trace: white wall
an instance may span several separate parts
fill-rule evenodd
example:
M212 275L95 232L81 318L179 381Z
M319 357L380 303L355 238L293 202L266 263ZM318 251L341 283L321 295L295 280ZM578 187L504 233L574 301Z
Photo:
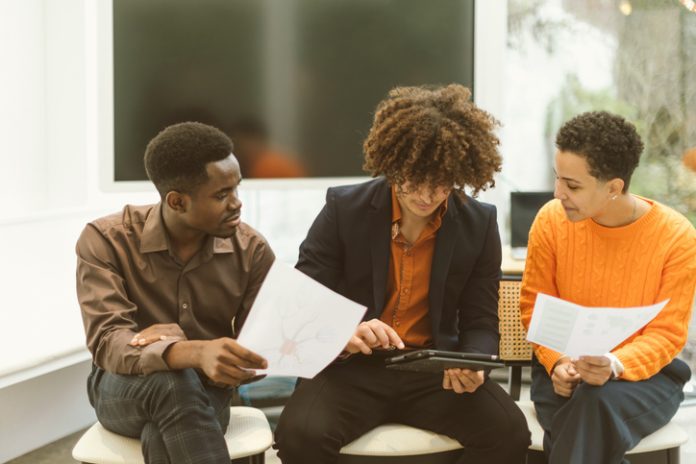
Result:
M504 77L502 72L506 49L507 11L507 2L503 0L489 0L485 1L477 1L475 7L475 22L476 26L475 43L474 91L476 104L487 111L500 120L503 109L503 99ZM509 187L498 175L496 187L482 193L479 199L496 205L501 237L505 243L507 235L506 230L507 226ZM505 158L504 146L500 148L504 159L504 168L511 161Z
M83 205L86 199L85 180L87 176L84 139L85 119L84 4L84 0L0 0L0 53L2 68L0 76L0 138L3 142L3 149L0 155L3 167L0 171L0 195L6 200L0 213L0 219L27 215L36 212Z
M96 61L98 52L96 14L96 6L110 2L83 0L0 0L0 139L4 142L0 154L0 196L6 200L0 212L0 223L62 210L89 209L131 201L151 201L157 198L150 187L141 187L136 195L121 195L105 192L100 188L98 176L98 152L109 148L109 140L98 139L99 108L98 92L107 70L99 69Z
M45 88L45 33L43 19L43 0L0 0L0 61L2 68L0 72L0 139L3 145L0 155L0 197L5 200L0 212L0 217L16 214L39 208L45 196L48 173L45 167L45 119L46 115Z
M51 174L46 178L46 198L42 205L47 209L58 209L83 205L87 195L87 185L85 181L88 176L86 160L85 131L85 82L86 78L85 71L84 22L85 18L83 0L44 0L45 61L45 143L44 150L45 162L44 171Z
M0 462L4 462L39 447L82 429L96 420L94 412L89 405L86 393L86 379L91 367L91 361L83 361L68 365L62 369L50 372L4 388L0 388Z

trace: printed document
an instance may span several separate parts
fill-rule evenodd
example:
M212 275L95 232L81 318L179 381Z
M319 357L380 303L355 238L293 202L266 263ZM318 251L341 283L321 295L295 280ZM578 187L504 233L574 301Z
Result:
M564 300L540 293L537 297L527 337L528 341L541 345L574 358L584 355L602 355L610 351L649 322L662 310L669 300L648 306L619 308L603 307L587 307L568 302Z
M238 343L264 357L268 362L268 370L258 372L268 374L312 378L339 355L354 333L367 308L330 290L294 268L276 261L272 266L261 288L238 338Z

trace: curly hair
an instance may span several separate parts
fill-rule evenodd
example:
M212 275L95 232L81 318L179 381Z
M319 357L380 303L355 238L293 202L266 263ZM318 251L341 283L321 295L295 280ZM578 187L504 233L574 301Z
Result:
M387 98L378 104L372 126L363 146L365 158L363 168L373 176L383 175L393 185L402 185L407 182L413 185L444 186L461 190L466 186L471 187L475 196L479 191L495 185L494 175L501 170L501 157L498 151L499 140L493 131L500 125L496 119L470 102L471 91L462 85L451 84L444 87L398 87L391 90Z
M603 111L581 113L565 123L558 132L556 139L556 147L561 151L570 152L584 157L589 165L591 176L605 181L620 177L624 182L623 193L628 190L632 174L639 163L641 153L644 146L636 130L635 126L620 116Z
M233 152L233 145L229 137L217 128L197 122L185 122L169 126L164 129L148 143L145 153L144 160L146 171L150 179L154 184L163 199L170 190L191 194L208 179L206 164L226 159Z

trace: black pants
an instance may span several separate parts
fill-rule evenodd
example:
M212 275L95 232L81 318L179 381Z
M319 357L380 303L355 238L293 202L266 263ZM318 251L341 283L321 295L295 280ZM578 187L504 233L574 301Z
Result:
M230 460L224 436L229 420L229 407L233 390L218 388L205 384L193 369L159 372L144 376L122 375L108 373L94 366L88 380L88 396L100 422L105 428L121 435L141 439L145 462L149 464L167 464L172 463L229 464Z
M674 415L684 397L682 388L691 375L688 367L683 361L676 359L657 374L647 380L635 382L623 381L610 381L601 387L582 383L578 385L570 398L565 398L555 394L551 380L544 367L534 359L532 367L531 399L534 401L538 419L544 430L544 450L550 464L615 464L629 461L624 458L626 452L637 445L641 439L667 424Z
M340 448L377 426L389 422L404 424L450 436L465 446L459 463L515 464L524 463L530 436L524 416L509 395L496 383L488 380L473 393L458 394L442 388L442 375L393 370L384 368L383 357L355 355L343 364L333 364L313 379L302 381L285 407L276 430L276 445L279 450L278 455L284 464L329 464L337 461Z

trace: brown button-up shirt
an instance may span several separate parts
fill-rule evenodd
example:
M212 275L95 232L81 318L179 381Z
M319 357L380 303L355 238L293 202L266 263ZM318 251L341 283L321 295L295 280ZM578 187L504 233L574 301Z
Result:
M400 231L400 223L402 216L401 208L392 186L392 234L389 270L387 285L387 301L380 319L394 329L405 344L410 347L424 348L432 345L432 332L429 314L429 287L435 242L447 205L446 200L425 227L418 238L414 243L409 243Z
M122 374L144 374L169 369L163 358L164 351L174 340L158 341L144 347L133 347L128 344L136 333L156 323L178 323L189 340L204 340L235 336L248 312L265 276L274 260L274 254L264 238L248 225L241 223L234 236L227 238L210 237L198 253L184 266L171 253L161 214L161 204L146 206L126 206L123 211L91 222L84 229L77 243L77 292L86 333L87 345L93 356L94 363L107 371Z

